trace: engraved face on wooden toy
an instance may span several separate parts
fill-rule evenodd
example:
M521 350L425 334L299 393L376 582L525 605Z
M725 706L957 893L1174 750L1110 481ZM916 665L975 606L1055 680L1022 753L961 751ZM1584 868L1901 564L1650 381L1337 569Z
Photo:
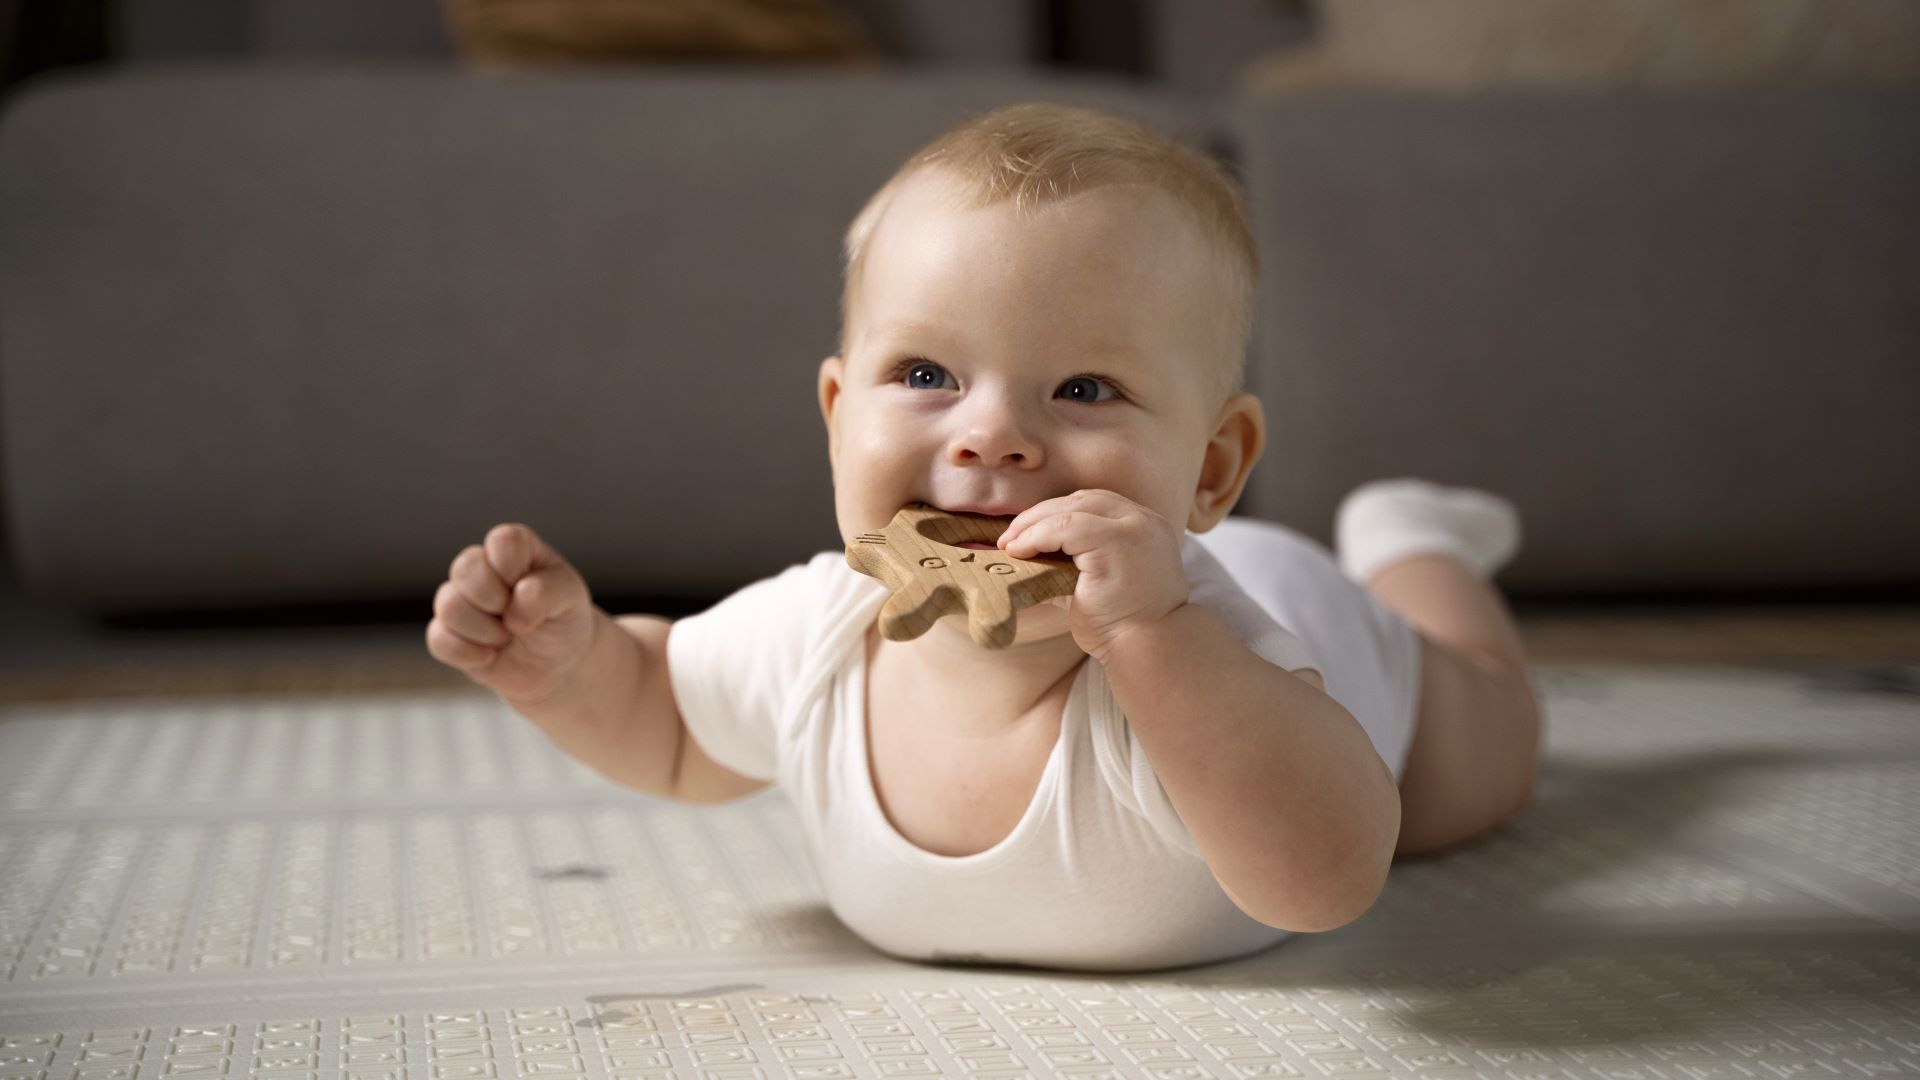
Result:
M849 566L884 582L893 592L879 614L882 637L900 642L923 635L942 615L966 614L970 638L985 648L1003 648L1014 642L1017 611L1055 596L1071 596L1079 573L1066 555L1047 555L1032 559L1013 558L993 546L1010 521L978 514L950 513L917 501L902 508L882 532L862 534L846 547ZM979 548L964 547L968 542L985 545Z

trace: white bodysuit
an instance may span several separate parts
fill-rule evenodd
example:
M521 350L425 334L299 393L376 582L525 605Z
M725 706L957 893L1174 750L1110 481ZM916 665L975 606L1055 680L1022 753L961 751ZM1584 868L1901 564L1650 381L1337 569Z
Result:
M1105 970L1139 970L1211 962L1258 951L1291 935L1241 913L1215 882L1116 704L1100 664L1089 659L1076 674L1063 712L1060 735L1025 814L1010 834L992 849L958 858L930 853L898 834L881 809L867 765L866 636L888 594L884 585L849 568L843 552L826 551L674 623L667 643L671 684L689 732L712 759L742 775L777 782L801 820L811 863L833 911L851 929L883 952L904 958ZM1286 670L1316 669L1333 697L1352 712L1397 780L1414 730L1419 654L1412 628L1343 574L1324 547L1282 525L1231 517L1205 536L1186 533L1181 550L1193 601L1213 609L1253 651Z

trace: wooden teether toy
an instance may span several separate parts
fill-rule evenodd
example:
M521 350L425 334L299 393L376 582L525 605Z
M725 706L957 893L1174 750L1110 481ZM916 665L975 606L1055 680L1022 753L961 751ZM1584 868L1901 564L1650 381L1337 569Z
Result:
M849 566L881 581L893 591L878 616L882 637L902 642L918 637L946 614L967 614L970 638L985 648L1004 648L1015 639L1017 611L1055 596L1071 596L1079 573L1069 557L1051 554L1029 559L1012 557L997 549L971 549L958 546L967 541L994 544L1010 522L980 514L950 513L917 501L902 508L882 532L861 534L846 547Z

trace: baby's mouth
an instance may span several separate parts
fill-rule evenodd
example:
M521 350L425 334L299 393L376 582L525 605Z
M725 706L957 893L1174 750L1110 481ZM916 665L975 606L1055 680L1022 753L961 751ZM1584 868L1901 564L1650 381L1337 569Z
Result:
M927 503L933 509L944 513L964 515L969 517L984 518L1004 523L1011 523L1018 515L1014 513L991 514L975 510L949 508Z
M947 513L964 515L971 518L982 518L996 522L1001 528L994 530L995 539L1019 515L1010 513L1004 514L988 514L975 510L948 509L929 503L935 509ZM965 540L950 544L951 546L973 550L999 550L997 543L992 540Z

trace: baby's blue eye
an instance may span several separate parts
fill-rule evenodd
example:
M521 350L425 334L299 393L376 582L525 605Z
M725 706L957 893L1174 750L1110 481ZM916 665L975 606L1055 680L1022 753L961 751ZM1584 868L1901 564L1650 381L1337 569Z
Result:
M947 374L939 365L927 362L921 362L913 365L906 373L907 384L911 387L922 389L940 389Z
M1098 398L1101 388L1112 389L1110 385L1102 380L1091 376L1078 376L1065 381L1060 388L1060 395L1065 396L1072 400L1091 403L1096 401L1111 400L1118 393L1110 393L1108 398Z

